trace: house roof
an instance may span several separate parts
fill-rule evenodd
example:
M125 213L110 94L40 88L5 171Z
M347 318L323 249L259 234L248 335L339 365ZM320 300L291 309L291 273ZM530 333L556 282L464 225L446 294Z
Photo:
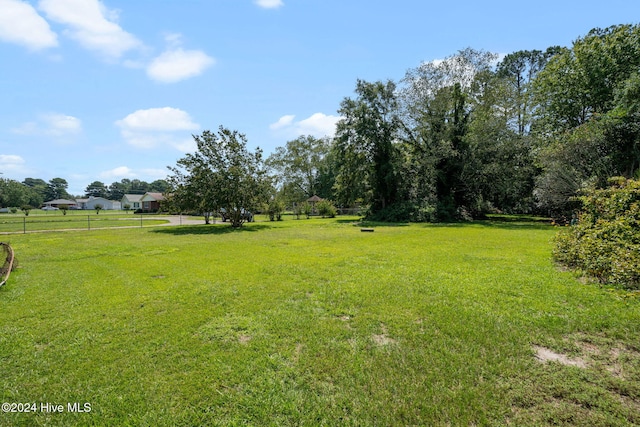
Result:
M139 194L126 194L123 196L123 200L125 198L130 202L139 202L142 198L145 195Z
M75 205L77 204L76 201L65 199L57 199L49 201L48 201L43 204L45 205Z
M162 201L165 199L163 194L162 193L152 192L147 192L141 199L141 201Z
M323 200L323 199L316 195L315 195L306 200L309 202L318 202Z

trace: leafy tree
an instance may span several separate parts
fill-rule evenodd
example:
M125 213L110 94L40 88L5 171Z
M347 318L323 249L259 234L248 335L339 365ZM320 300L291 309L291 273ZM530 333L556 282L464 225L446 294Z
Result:
M0 178L0 207L15 207L29 204L30 201L28 196L29 188L15 180Z
M250 153L246 147L247 141L245 135L232 131L221 126L216 134L207 130L200 135L193 135L198 149L194 154L188 154L177 162L177 166L168 168L174 173L169 178L170 190L172 203L179 208L207 213L217 212L223 209L230 219L232 227L240 227L247 220L246 211L255 211L265 200L270 186L262 158L262 152L259 148ZM204 219L208 224L208 216Z
M129 192L132 194L143 194L149 191L150 191L150 186L147 182L140 180L136 179L129 181Z
M96 204L94 207L95 212L96 210L96 214L100 214L98 213L104 208L102 204Z
M395 143L398 139L401 125L396 94L396 85L392 81L371 83L358 79L356 86L357 99L345 98L342 102L339 112L343 118L337 125L335 142L337 147L340 165L336 182L339 196L345 204L351 204L362 197L374 213L394 203L398 195L397 150ZM359 195L352 193L354 188L359 189ZM357 184L358 181L364 182L366 187Z
M67 191L68 183L65 179L61 178L53 178L48 182L47 187L45 194L46 199L50 201L51 200L62 199L71 197Z
M530 212L535 206L532 194L535 176L538 172L533 154L534 138L529 134L530 122L528 116L526 102L519 106L513 103L512 95L514 86L511 78L503 77L498 69L497 73L486 71L476 75L475 87L471 97L474 101L470 108L470 115L464 139L468 145L468 152L461 173L461 180L464 184L465 202L473 215L477 216L489 211L496 210L507 212Z
M561 51L561 47L552 47L543 52L539 50L519 51L506 55L497 67L497 76L506 83L508 89L495 105L502 105L510 123L519 136L524 136L530 131L536 107L532 85L534 80L540 71L543 70L550 58Z
M552 58L535 80L536 98L540 104L537 130L544 142L539 150L538 158L543 171L537 182L535 192L542 207L557 215L569 215L572 208L571 198L582 189L592 186L605 186L608 177L619 175L630 177L636 173L640 159L639 140L640 132L640 117L637 113L638 73L640 66L640 26L622 25L601 29L594 29L586 36L575 41L572 47L564 49Z
M620 25L602 29L593 29L584 37L576 39L571 48L565 48L559 51L539 73L534 82L536 101L539 105L539 118L542 133L556 135L584 124L595 115L606 113L614 107L614 93L640 66L640 26Z
M43 179L30 178L26 178L22 183L30 189L29 193L29 199L28 204L32 206L40 206L45 202L48 187L47 183Z
M305 201L301 204L300 205L300 212L305 215L306 219L309 219L313 212L313 206L309 203Z
M121 200L125 194L129 194L129 185L123 180L119 182L113 182L108 188L108 199L113 200Z
M152 192L165 193L166 191L169 187L169 185L167 181L163 179L159 179L152 182L148 185L149 190L148 191Z
M326 198L327 194L320 194L327 190L322 187L320 182L322 174L327 170L326 162L331 146L330 140L323 138L319 139L312 136L301 136L293 140L287 142L285 147L278 147L273 154L268 157L266 161L267 166L274 171L288 199L293 202L316 195Z
M424 63L420 67L408 71L401 91L403 104L405 152L404 170L410 179L402 179L410 184L407 188L407 198L412 215L422 220L429 219L435 205L437 218L443 220L453 219L469 209L475 210L478 200L478 191L473 174L473 147L470 143L468 134L474 108L482 103L488 78L483 81L477 77L489 75L496 55L467 48L440 62Z
M266 205L266 211L269 217L270 221L276 221L274 220L281 221L282 219L282 214L284 213L286 206L284 202L280 196L272 197Z
M107 186L103 183L99 181L94 181L86 187L85 192L86 197L94 197L109 198L109 192Z

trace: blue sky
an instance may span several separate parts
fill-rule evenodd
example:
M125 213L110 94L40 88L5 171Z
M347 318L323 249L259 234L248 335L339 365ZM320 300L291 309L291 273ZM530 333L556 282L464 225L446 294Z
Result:
M5 178L65 178L72 194L81 195L88 184L98 179L107 184L126 178L150 181L166 177L170 166L194 148L192 135L222 125L246 134L250 148L260 146L266 154L301 134L332 135L342 98L353 95L356 80L400 80L408 69L416 67L422 62L442 59L468 47L503 54L526 49L545 49L551 45L571 46L571 42L593 28L640 21L640 3L630 0L513 2L509 1L345 0L0 0L0 170Z

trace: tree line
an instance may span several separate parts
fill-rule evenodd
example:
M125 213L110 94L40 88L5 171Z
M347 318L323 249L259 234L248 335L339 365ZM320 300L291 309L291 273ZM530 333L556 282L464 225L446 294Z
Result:
M335 137L327 138L301 136L278 148L263 162L262 151L248 152L244 135L221 127L217 134L208 131L196 137L198 152L180 160L168 180L179 206L209 211L214 208L249 209L262 202L293 206L313 195L332 200L340 207L361 206L372 219L391 221L444 221L475 218L491 212L538 213L560 218L571 215L578 194L587 189L605 186L612 175L638 179L640 159L640 26L618 25L603 29L594 29L568 47L516 51L500 59L496 54L467 48L441 61L427 62L407 71L401 81L357 81L354 95L341 101ZM253 196L231 200L222 193L238 194L241 181Z
M285 143L264 160L261 150L248 151L244 134L223 127L194 136L198 149L169 168L171 176L142 188L142 182L126 180L107 186L97 181L88 186L85 194L118 199L126 192L162 191L170 195L170 206L177 210L214 214L222 209L238 213L236 225L241 225L244 211L261 209L266 205L280 209L296 206L313 195L332 201L339 207L361 207L371 219L391 221L444 221L477 218L491 212L544 214L557 218L570 217L580 194L589 189L605 187L610 177L639 178L640 154L640 26L618 25L603 29L595 29L574 41L570 47L551 46L545 50L522 50L503 56L467 48L440 61L426 62L408 70L400 81L357 81L354 96L344 98L338 111L341 117L332 138L301 136ZM58 178L47 182L29 179L20 184L25 204L63 196L66 182ZM4 207L19 192L10 180L1 180L0 202Z
M72 195L68 193L68 182L62 178L54 178L48 181L37 178L27 178L20 182L15 180L0 178L0 207L33 208L38 208L48 201L59 199L72 199L86 197L101 197L111 200L121 200L124 194L143 194L147 192L165 192L169 186L166 180L157 180L150 183L136 179L126 179L107 185L99 181L94 181L86 187L84 195Z

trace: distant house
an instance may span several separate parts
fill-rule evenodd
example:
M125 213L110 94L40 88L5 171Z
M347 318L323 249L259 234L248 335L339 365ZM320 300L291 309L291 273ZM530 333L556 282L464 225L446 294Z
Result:
M141 209L146 212L156 212L160 209L160 205L165 199L162 193L148 192L141 197L140 201L142 205Z
M78 205L80 209L93 210L96 208L96 205L101 205L104 210L121 210L121 201L115 201L100 197L94 197L92 196L87 199L77 199Z
M316 204L325 199L323 199L316 195L314 195L308 199L307 198L307 202L311 204L313 214L317 214Z
M144 195L138 194L125 194L121 200L121 204L122 208L126 208L127 205L131 209L135 210L142 209L142 204L141 200Z
M60 208L60 206L65 206L71 209L79 209L77 202L75 200L61 199L56 199L54 200L48 201L44 203L45 208L46 207L53 208Z

